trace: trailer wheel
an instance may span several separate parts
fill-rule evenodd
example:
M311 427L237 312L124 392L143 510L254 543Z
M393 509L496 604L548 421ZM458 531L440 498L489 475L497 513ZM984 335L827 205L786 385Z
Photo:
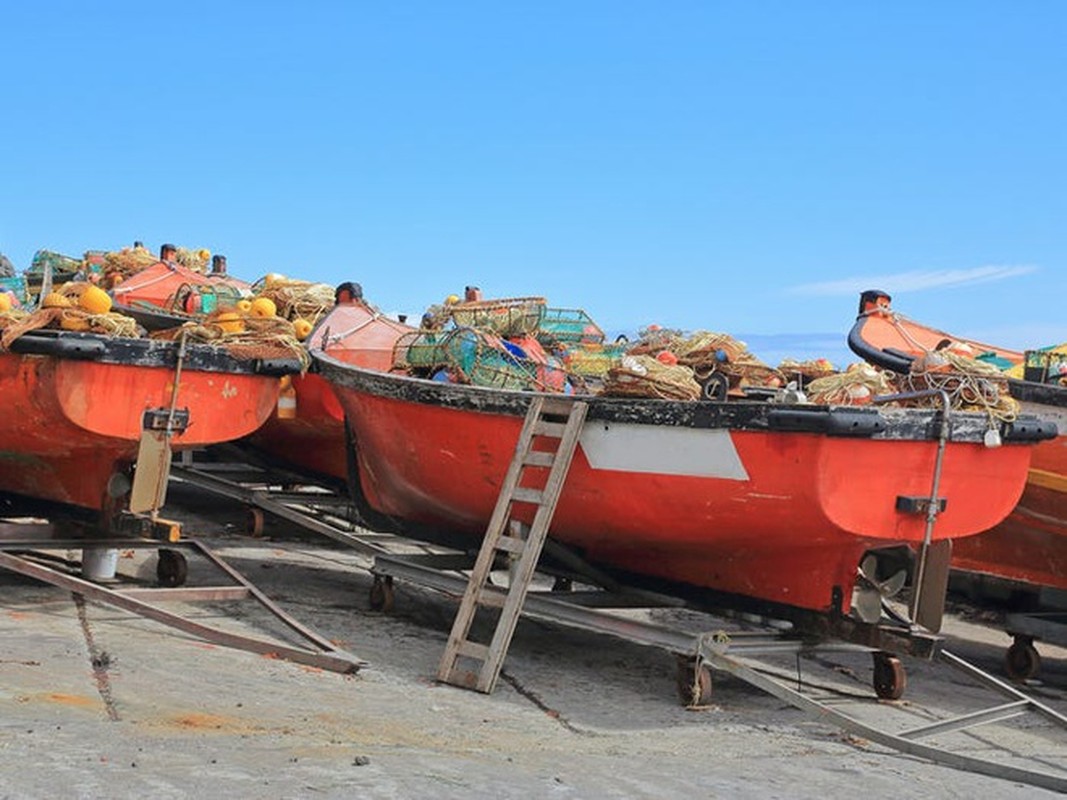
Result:
M262 537L264 528L265 520L264 512L260 508L250 507L248 510L246 520L246 531L248 535L254 538L258 538Z
M877 651L872 654L874 663L873 686L877 696L881 699L892 700L898 700L903 696L907 683L905 667L899 658L884 652Z
M388 613L393 610L395 603L395 597L392 576L384 576L375 575L373 583L369 593L369 601L371 610Z
M174 550L161 548L158 552L157 569L157 581L160 586L172 588L184 585L188 575L188 564L184 555Z
M1036 677L1040 670L1041 664L1040 656L1030 639L1017 637L1008 649L1005 658L1005 671L1013 680L1022 681Z
M688 708L698 708L707 706L711 703L713 691L713 682L710 667L702 661L689 656L679 655L677 663L677 689L680 700Z

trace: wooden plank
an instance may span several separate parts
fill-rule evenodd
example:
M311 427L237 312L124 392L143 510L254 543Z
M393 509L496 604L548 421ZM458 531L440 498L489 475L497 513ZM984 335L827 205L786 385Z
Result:
M555 454L547 451L539 451L531 450L525 457L523 461L524 465L550 468L554 464L555 458Z
M542 490L525 487L517 487L512 492L512 499L515 501L537 505L543 504L543 494Z
M549 422L539 419L534 428L535 435L556 438L561 438L565 432L566 426L564 423Z

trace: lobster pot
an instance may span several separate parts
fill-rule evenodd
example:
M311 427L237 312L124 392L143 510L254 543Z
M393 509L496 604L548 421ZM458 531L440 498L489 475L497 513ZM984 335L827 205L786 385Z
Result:
M607 345L582 344L569 346L564 350L563 359L569 372L584 377L603 378L612 366L625 352L625 345Z
M440 334L419 331L402 335L395 343L393 349L393 366L400 369L417 368L427 369L445 365L449 362L442 345L445 337Z
M513 337L534 334L540 327L545 315L545 299L530 297L460 303L450 306L449 310L453 320L457 326L474 328L504 337Z
M504 353L483 347L475 356L469 368L462 371L472 385L501 389L525 391L540 389L535 370Z
M540 326L540 335L545 335L561 343L587 343L600 344L604 342L605 336L603 331L584 310L576 309L546 308Z

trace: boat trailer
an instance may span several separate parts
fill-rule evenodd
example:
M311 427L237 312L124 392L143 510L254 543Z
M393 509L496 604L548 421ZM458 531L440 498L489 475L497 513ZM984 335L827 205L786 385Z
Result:
M754 631L748 614L738 619L708 614L703 633L680 630L629 616L618 609L693 608L684 600L656 592L622 587L596 588L612 582L592 568L585 574L581 562L548 538L544 549L556 562L561 556L576 576L590 576L588 587L579 578L538 571L537 578L553 589L528 591L520 608L523 616L607 635L670 652L678 657L679 692L687 706L699 707L710 702L714 675L735 677L822 721L869 742L946 766L1067 793L1067 769L1048 771L1048 764L1067 764L1067 737L1057 755L1012 752L1010 747L1000 748L1000 760L984 757L994 746L990 736L1012 719L1026 718L1024 727L1067 734L1067 716L942 648L940 636L927 654L969 677L978 698L971 698L973 707L954 713L931 711L911 701L888 700L857 693L802 676L801 665L816 664L834 654L873 658L875 685L902 691L906 681L900 660L868 645L804 638L787 623L764 619ZM403 581L460 599L469 585L473 554L360 528L345 509L348 501L308 481L239 464L209 463L194 465L174 465L171 477L250 505L249 534L262 532L262 512L274 514L308 532L320 534L374 558L369 568L374 578L369 600L372 610L389 611L396 604L395 581ZM503 585L514 573L494 571L491 578ZM486 593L503 599L505 589L489 586ZM989 691L998 696L999 702L988 706ZM774 663L788 657L790 669ZM966 751L972 745L980 754Z

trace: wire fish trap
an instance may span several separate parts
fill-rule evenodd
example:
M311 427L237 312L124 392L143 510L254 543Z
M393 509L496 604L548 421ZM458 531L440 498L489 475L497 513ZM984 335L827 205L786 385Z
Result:
M556 342L567 344L587 343L592 344L602 344L606 338L604 332L583 309L546 308L540 324L539 336L551 337Z
M539 363L523 356L521 348L503 342L494 336L470 328L459 328L444 333L422 331L406 334L399 339L394 347L394 368L410 371L423 376L486 387L522 391L564 392L567 383L567 375L559 361L551 358L545 363Z
M626 344L615 344L611 345L587 343L576 343L564 346L562 352L562 360L568 372L586 378L602 378L606 376L612 365L626 353Z
M701 387L694 378L692 369L681 365L667 365L647 355L625 355L609 369L601 395L611 397L655 398L669 400L694 401L701 397Z
M674 346L685 338L683 333L679 330L662 328L658 326L650 326L638 332L638 340L630 344L626 349L627 354L636 356L641 355L653 356L664 350L673 350Z
M546 311L546 300L542 297L524 297L467 302L450 305L447 309L456 326L479 329L504 337L520 336L534 334L540 327Z

